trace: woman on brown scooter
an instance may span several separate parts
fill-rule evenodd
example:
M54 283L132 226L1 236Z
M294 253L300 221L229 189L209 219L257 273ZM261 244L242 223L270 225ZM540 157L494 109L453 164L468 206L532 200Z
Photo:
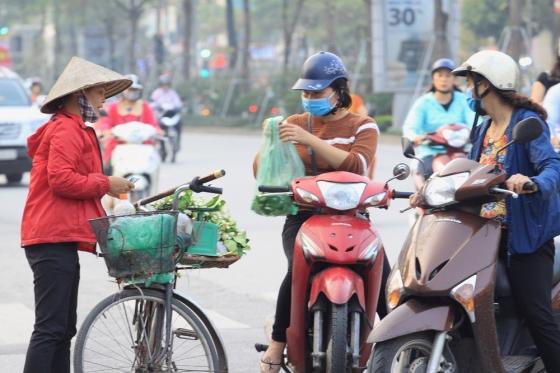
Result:
M542 107L515 91L517 71L517 66L514 60L506 54L495 51L484 51L474 54L453 73L466 78L468 87L467 95L470 107L479 115L488 115L487 119L473 129L471 138L473 143L470 158L482 164L496 165L508 174L506 185L508 190L520 194L532 193L533 195L516 199L510 198L501 201L484 204L480 212L481 216L499 221L502 226L500 254L506 257L506 269L517 310L527 321L528 328L548 372L560 372L560 331L554 319L551 304L551 293L553 280L554 248L553 238L560 234L560 223L558 219L560 207L560 162L549 142L550 135L545 123L546 113ZM545 129L543 135L526 145L513 145L500 152L496 160L496 152L512 139L512 128L517 122L530 117L538 118ZM532 181L537 187L529 192L522 187ZM411 197L411 205L418 205L418 194Z

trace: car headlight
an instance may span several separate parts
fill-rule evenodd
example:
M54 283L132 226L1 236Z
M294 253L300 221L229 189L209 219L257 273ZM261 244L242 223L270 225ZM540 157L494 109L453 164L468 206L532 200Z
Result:
M319 198L316 195L301 188L296 188L296 191L297 193L302 199L303 200L308 203L315 203L319 202Z
M401 299L404 292L404 287L401 274L399 269L394 268L391 272L387 281L386 300L388 311L391 311L400 304Z
M453 202L455 197L455 191L470 177L468 172L458 174L442 177L435 176L429 179L423 193L424 200L430 205L435 207L444 205Z
M461 304L467 313L470 319L473 324L475 321L475 303L474 299L475 295L476 280L477 276L473 275L453 288L450 293L451 297Z
M387 194L386 192L382 192L377 194L376 194L369 197L365 199L364 204L371 206L375 206L377 205L385 199Z
M338 210L349 210L357 207L366 185L365 183L337 183L322 181L317 182L317 183L321 192L325 199L325 203L327 207Z
M375 237L373 241L368 245L366 249L364 249L360 255L359 260L364 261L375 261L376 258L378 253L381 246L381 241L379 237Z
M324 255L323 251L318 248L318 247L313 240L303 233L299 233L299 237L304 255L307 259L311 257L323 257Z

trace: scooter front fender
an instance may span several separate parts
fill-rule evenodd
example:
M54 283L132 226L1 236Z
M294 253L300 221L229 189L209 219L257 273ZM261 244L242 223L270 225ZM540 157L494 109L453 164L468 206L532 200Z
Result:
M453 327L454 311L450 305L437 305L437 306L425 304L415 299L411 299L398 307L390 313L378 323L376 323L373 330L370 334L367 341L369 343L376 343L419 332L431 330L438 331L448 331Z
M316 302L320 294L324 294L331 303L338 304L346 304L355 293L357 297L362 310L366 309L363 278L348 268L342 267L330 267L316 274L312 280L310 295L308 306L311 309Z

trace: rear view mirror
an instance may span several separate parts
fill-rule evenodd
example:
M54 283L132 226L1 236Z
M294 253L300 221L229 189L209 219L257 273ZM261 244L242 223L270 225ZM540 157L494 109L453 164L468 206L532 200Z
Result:
M393 169L393 175L396 179L401 180L403 180L407 178L410 174L410 167L407 165L403 163L398 163Z
M407 158L415 158L415 153L414 146L413 142L409 139L405 137L401 138L401 144L403 152L403 155Z
M543 131L543 127L538 119L534 117L530 117L522 120L516 124L513 130L513 142L520 144L524 144L529 142L537 138L541 135Z

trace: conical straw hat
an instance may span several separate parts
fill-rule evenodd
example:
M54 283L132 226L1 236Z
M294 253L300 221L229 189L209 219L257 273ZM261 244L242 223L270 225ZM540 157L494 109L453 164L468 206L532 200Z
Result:
M78 57L72 57L55 83L48 94L41 109L42 112L48 114L54 113L57 109L53 104L58 99L74 92L94 86L101 85L105 85L105 98L111 97L125 90L132 84L131 80L111 70Z

